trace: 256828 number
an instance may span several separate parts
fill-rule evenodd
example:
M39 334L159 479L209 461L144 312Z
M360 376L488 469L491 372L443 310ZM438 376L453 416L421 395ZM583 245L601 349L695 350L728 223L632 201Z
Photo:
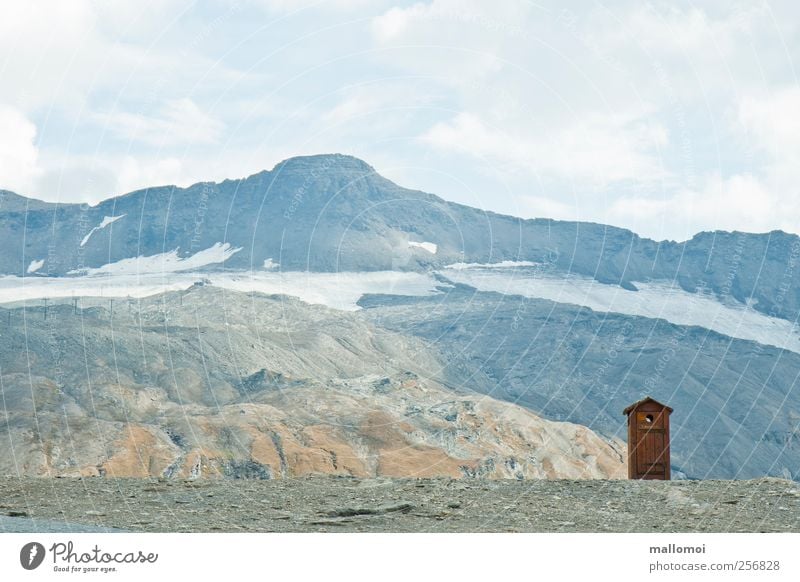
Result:
M740 560L736 562L736 571L776 571L780 570L780 562L776 560L774 561L767 560L745 561Z

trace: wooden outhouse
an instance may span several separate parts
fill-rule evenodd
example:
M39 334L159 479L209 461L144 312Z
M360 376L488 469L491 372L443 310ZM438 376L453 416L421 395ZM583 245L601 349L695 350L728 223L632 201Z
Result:
M673 409L661 403L649 396L628 406L622 413L627 414L628 430L628 478L636 479L670 480L670 452L669 419Z

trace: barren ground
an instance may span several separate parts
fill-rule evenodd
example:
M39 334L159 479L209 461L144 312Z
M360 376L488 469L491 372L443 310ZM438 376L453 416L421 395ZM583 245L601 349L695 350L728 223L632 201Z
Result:
M800 532L800 483L776 479L741 481L601 481L532 480L370 479L323 477L277 480L195 480L76 478L5 478L0 478L0 515L15 519L0 519L0 531L52 531L55 521L76 532L80 527L108 527L131 531L162 532L325 532L790 532Z

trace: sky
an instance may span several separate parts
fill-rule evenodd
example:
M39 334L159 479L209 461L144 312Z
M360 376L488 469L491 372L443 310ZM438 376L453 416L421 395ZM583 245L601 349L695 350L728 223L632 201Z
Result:
M92 203L147 186L247 177L294 155L338 152L359 156L396 183L477 207L520 216L590 221L625 227L649 238L683 240L702 230L800 231L800 89L795 62L800 66L800 6L792 2L596 2L532 2L525 0L322 0L74 0L4 1L0 30L0 188L51 201Z

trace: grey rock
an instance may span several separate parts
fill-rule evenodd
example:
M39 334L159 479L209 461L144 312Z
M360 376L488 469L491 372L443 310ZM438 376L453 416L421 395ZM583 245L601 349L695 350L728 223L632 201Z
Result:
M547 418L583 424L606 436L626 440L626 424L621 410L647 394L673 407L671 452L674 473L691 478L754 478L767 475L800 479L800 429L797 424L800 386L797 381L800 354L730 337L698 327L677 326L667 321L605 313L551 301L480 292L461 286L434 297L382 297L375 303L370 296L361 301L364 316L391 330L419 336L446 356L446 381L453 387L468 387L491 396L522 405ZM467 470L470 475L480 475L482 468Z
M659 280L676 281L685 291L707 290L742 303L751 300L756 310L792 320L800 310L800 269L786 267L800 255L800 238L780 231L757 235L738 232L703 232L684 242L648 240L624 229L599 224L511 217L449 202L434 195L400 187L376 173L367 163L349 156L334 154L292 158L248 178L196 184L187 188L160 185L113 198L91 207L84 204L49 204L0 190L0 274L25 274L22 257L47 260L40 274L63 275L79 267L93 267L141 255L148 256L177 249L183 257L223 241L241 249L224 266L235 269L259 268L270 258L287 270L339 271L392 269L423 270L459 261L474 262L525 260L548 264L554 272L580 274L633 290L637 281ZM434 242L438 247L436 255L408 249L408 240ZM126 216L92 235L83 247L79 243L105 216Z

